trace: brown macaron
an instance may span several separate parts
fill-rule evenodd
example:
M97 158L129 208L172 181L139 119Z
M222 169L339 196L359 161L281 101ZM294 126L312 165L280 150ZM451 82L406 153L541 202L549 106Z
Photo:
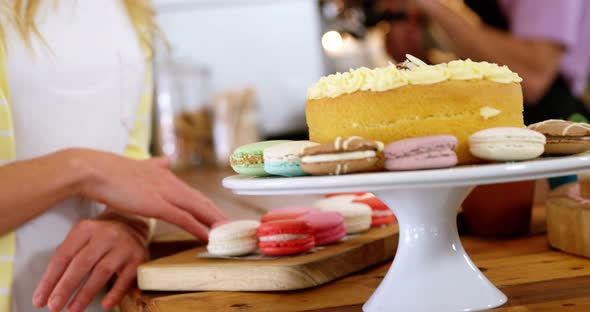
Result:
M541 133L546 136L545 154L554 155L568 155L580 153L590 150L590 124L584 123L579 123L562 120L552 119L529 125L528 128Z
M383 143L358 137L354 136L346 138L339 137L334 140L334 142L306 148L302 154L301 167L305 172L314 175L337 175L351 173L363 172L375 170L380 163L382 163L380 155L383 149Z

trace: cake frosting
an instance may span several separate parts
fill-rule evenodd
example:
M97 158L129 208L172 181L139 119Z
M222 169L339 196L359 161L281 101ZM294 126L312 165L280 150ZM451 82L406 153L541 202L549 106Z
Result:
M502 112L501 110L491 107L487 106L480 108L480 115L486 120L490 118L492 118L501 114Z
M308 89L307 99L318 99L332 97L353 93L357 91L373 91L377 92L390 90L407 85L428 85L450 80L485 80L504 84L513 83L519 83L523 80L517 73L513 72L506 66L501 66L494 63L484 62L475 62L469 59L465 60L455 60L448 63L429 65L410 55L406 55L407 59L402 65L401 69L393 64L383 67L372 69L364 67L342 73L338 73L323 77Z

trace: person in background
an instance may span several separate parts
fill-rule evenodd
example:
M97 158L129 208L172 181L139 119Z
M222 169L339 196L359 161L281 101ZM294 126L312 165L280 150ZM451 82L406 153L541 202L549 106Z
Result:
M441 30L446 37L449 49L459 58L470 58L477 61L487 61L506 65L523 77L522 83L525 105L524 117L527 124L553 118L566 119L581 115L588 118L588 111L580 99L587 85L590 71L590 2L583 0L565 0L556 2L552 0L468 0L464 1L456 0L415 0L408 5L418 9ZM386 38L388 49L393 54L398 55L407 48L400 43L398 31L391 31ZM384 9L395 9L400 6L397 0L380 0L379 5ZM422 40L426 50L426 40ZM398 27L392 23L392 28Z
M52 311L98 311L113 309L135 280L137 266L145 260L149 228L145 218L159 218L177 225L203 240L207 239L209 225L227 218L210 199L184 184L169 171L167 159L148 159L152 88L150 39L157 29L149 0L0 0L0 311L25 312L46 306ZM114 285L106 295L102 292L105 284L114 277Z

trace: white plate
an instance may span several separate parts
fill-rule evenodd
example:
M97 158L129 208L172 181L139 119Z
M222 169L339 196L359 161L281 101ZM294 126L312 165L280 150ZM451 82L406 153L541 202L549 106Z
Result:
M234 176L228 177L223 180L223 186L237 194L252 195L272 195L326 193L336 192L369 191L396 189L427 188L461 186L468 186L544 178L574 174L584 171L590 171L590 155L539 159L530 161L493 164L462 166L445 169L440 169L413 171L383 172L355 174L336 176L314 176L285 178L279 177L264 177Z

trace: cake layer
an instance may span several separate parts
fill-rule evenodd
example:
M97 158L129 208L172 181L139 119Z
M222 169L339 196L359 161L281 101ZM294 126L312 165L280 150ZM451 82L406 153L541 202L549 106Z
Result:
M457 155L460 164L476 163L480 161L469 153L468 137L473 133L486 128L503 126L524 127L522 90L519 83L500 83L484 80L475 80L455 81L451 80L428 85L409 85L386 91L377 92L369 91L360 91L331 98L309 99L306 105L306 116L311 141L322 143L330 142L339 136L347 137L353 135L380 141L386 144L405 138L442 134L450 134L458 137Z

